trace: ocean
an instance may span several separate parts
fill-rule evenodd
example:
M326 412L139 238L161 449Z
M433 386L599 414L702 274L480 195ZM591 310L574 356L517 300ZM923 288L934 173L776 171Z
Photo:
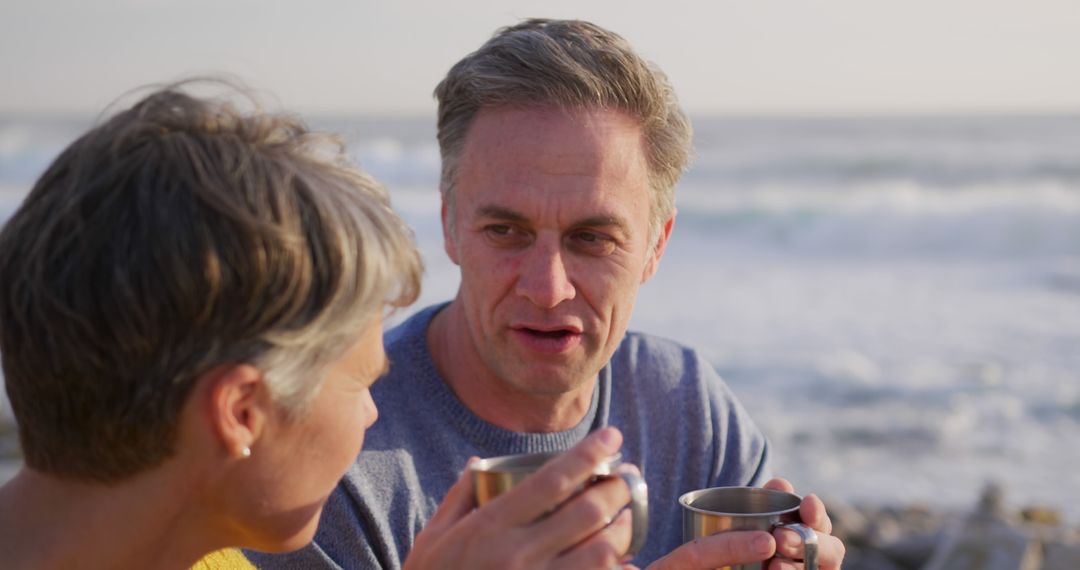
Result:
M920 503L947 509L969 509L987 482L1001 484L1010 507L1041 505L1058 508L1069 523L1080 523L1080 336L1080 116L943 116L895 118L694 118L696 158L678 187L676 227L658 274L642 288L631 326L697 346L723 375L772 441L776 470L800 490L843 501L881 504ZM442 251L437 186L439 161L431 118L317 118L311 124L343 133L356 160L390 188L394 204L413 227L427 266L423 295L414 309L453 296L458 273ZM91 121L87 117L0 117L0 220L7 218L49 161ZM13 471L14 436L0 427L0 480ZM11 417L6 401L0 403L0 416Z

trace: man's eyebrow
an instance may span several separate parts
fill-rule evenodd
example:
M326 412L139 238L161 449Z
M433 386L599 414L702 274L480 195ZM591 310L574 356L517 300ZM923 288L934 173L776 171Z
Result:
M625 232L630 230L628 225L623 218L615 215L596 215L577 220L572 225L576 227L615 227ZM494 205L486 205L477 209L477 214L482 217L492 218L516 222L525 222L529 220L526 216L514 210L500 206Z
M628 231L628 224L620 217L612 215L599 215L585 218L577 221L574 225L581 227L615 227L623 231Z
M517 222L524 222L528 220L523 214L507 208L495 205L485 205L477 209L477 214L481 217L492 218Z

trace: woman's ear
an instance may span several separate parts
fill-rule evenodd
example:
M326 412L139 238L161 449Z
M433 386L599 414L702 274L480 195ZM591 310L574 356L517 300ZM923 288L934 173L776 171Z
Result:
M209 418L223 450L231 456L242 459L251 455L251 448L260 436L265 426L269 414L270 399L262 372L257 368L249 364L229 364L215 369L209 373Z

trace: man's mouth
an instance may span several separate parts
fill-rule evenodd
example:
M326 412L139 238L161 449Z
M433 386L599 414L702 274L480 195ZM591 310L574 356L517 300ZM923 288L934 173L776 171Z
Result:
M529 328L525 328L519 329L529 334L540 338L559 339L564 338L575 333L572 331L567 329L541 330Z
M518 326L513 329L524 344L531 349L543 353L549 353L553 354L562 353L580 345L582 338L582 332L574 327L554 328L536 328L528 326Z

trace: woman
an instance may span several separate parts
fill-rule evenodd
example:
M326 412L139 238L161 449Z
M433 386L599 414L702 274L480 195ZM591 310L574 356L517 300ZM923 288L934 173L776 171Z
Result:
M173 86L153 93L82 136L56 159L0 233L0 340L6 386L18 425L26 466L0 490L0 556L5 568L184 568L225 546L277 551L296 549L312 540L325 499L362 447L364 431L378 416L368 388L388 367L381 340L384 309L409 305L418 294L422 266L409 232L376 182L350 165L335 138L310 132L290 116L240 112L227 102L196 98ZM618 432L604 431L587 439L535 477L532 489L557 489L544 495L520 489L476 512L464 477L413 551L415 560L465 568L513 562L491 559L493 550L474 536L545 541L505 556L564 567L611 566L630 538L627 516L605 526L627 501L628 491L616 479L569 498L598 462L619 447ZM545 529L536 517L561 505L588 514L571 528Z

